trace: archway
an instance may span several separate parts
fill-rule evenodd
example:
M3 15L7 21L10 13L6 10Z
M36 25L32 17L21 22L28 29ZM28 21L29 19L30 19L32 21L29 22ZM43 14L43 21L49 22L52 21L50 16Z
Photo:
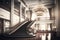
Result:
M51 23L50 20L50 16L48 8L47 8L43 5L39 5L35 6L32 10L33 10L32 17L32 21L33 19L36 20L34 24L29 28L27 29L31 32L28 34L35 36L37 36L37 38L41 36L41 35L45 37L47 37L45 36L49 34L49 38L51 34L50 33L46 34L45 34L48 30L48 32L51 31L50 24ZM44 34L41 34L42 33Z
M33 9L32 19L35 19L36 21L35 25L36 25L37 30L51 30L50 27L50 21L49 23L50 17L48 8L43 5L37 5L39 6L35 6Z

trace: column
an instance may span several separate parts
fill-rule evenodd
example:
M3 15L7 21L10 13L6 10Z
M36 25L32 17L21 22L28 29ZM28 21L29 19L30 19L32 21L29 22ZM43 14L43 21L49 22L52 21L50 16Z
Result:
M21 23L22 13L22 4L20 4L20 21Z
M14 8L14 0L11 0L11 9L10 18L11 22L10 26L12 27L12 21L13 23L12 19L13 20Z
M19 23L21 19L20 18L20 11L21 7L20 9L21 4L20 2L19 9Z

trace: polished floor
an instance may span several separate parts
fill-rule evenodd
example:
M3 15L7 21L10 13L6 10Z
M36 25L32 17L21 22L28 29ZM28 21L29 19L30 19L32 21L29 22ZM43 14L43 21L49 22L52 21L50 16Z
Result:
M35 37L29 37L31 38L27 37L22 38L20 37L9 37L11 38L7 37L1 37L0 40L60 40L60 38L56 37L56 33L37 33Z

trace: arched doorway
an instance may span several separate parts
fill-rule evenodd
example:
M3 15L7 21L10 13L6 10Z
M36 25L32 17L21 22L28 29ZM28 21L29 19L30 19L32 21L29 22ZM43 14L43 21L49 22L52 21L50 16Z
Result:
M49 30L50 31L51 30L50 27L50 22L51 24L50 20L50 16L48 8L47 8L43 5L39 5L34 8L33 9L33 13L32 18L35 18L36 22L35 21L35 26L37 29L38 30L44 31Z
M39 5L33 8L32 19L36 20L33 25L29 28L27 29L30 31L29 35L32 35L38 37L36 38L41 37L43 39L41 40L45 40L43 37L47 38L47 36L50 40L51 37L50 30L51 32L50 23L52 23L50 20L50 16L48 8L47 8L43 5ZM48 32L48 33L47 34L47 32Z

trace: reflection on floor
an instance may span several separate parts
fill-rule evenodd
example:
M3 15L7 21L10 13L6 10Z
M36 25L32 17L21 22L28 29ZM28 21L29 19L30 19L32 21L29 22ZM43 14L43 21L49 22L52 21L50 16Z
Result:
M30 37L25 38L27 37L23 38L17 37L12 37L8 38L6 37L2 37L1 40L59 40L56 36L51 33L38 33L37 32L36 37L32 37L28 38Z
M36 35L36 39L45 40L51 40L51 33L37 33Z

